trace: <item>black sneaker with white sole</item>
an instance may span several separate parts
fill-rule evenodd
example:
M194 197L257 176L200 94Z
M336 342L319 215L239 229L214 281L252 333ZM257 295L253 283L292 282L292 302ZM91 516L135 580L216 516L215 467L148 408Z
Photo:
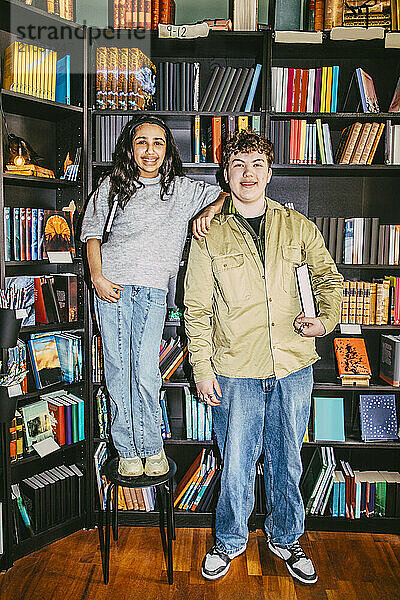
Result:
M280 546L272 543L272 541L268 540L269 549L276 555L285 561L288 570L293 577L305 584L313 584L319 579L311 560L306 555L298 541L286 547Z
M215 544L206 554L203 561L201 572L204 578L211 580L218 579L227 573L230 567L231 560L243 553L246 549L245 547L233 554L229 555L218 549Z

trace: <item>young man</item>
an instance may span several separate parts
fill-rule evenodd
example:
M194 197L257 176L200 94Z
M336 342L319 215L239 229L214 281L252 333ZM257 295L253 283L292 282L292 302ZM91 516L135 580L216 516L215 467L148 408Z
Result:
M248 537L248 519L253 509L256 460L264 453L264 474L267 500L265 530L270 550L285 561L290 574L304 583L314 583L318 579L312 561L306 556L298 541L304 530L304 508L299 489L302 468L300 452L309 417L313 383L312 364L318 359L313 338L332 332L339 319L342 294L342 278L324 245L323 239L315 225L301 214L265 197L265 192L272 175L273 147L268 140L250 131L241 131L228 141L224 155L224 173L232 195L226 199L221 214L214 217L207 237L192 241L185 283L185 319L191 363L199 397L213 407L213 423L223 464L220 494L216 511L216 543L206 554L202 567L203 577L216 580L228 571L231 559L245 551ZM318 318L303 318L296 285L295 266L308 263L318 310Z

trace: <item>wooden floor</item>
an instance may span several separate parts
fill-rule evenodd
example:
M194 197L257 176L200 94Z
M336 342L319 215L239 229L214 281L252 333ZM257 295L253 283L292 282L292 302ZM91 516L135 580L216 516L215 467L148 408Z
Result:
M400 600L400 536L384 535L309 532L301 539L303 546L313 559L319 573L319 581L314 586L306 586L293 582L283 562L269 551L261 531L251 534L247 552L232 561L230 570L225 577L215 582L205 581L198 571L206 549L213 541L209 529L177 529L174 560L175 564L174 585L168 586L166 579L165 563L160 548L159 530L155 528L120 528L119 542L112 546L110 580L109 586L103 586L97 530L80 531L20 560L6 574L0 574L0 600L157 600L161 599L206 600Z

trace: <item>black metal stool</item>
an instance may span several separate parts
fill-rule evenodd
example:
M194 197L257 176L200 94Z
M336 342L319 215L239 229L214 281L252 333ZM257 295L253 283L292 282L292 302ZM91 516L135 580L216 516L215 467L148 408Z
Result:
M99 528L99 533L104 583L108 585L109 579L110 537L110 526L112 489L114 489L113 516L112 528L114 541L118 539L118 487L140 488L154 486L156 490L156 497L159 509L159 524L163 549L167 564L168 584L173 584L173 561L172 542L175 538L175 525L172 486L172 479L176 472L177 467L174 461L168 457L169 469L167 474L157 477L149 477L145 475L138 477L128 477L118 474L118 457L106 462L102 471L109 483L106 495L105 518L105 534L100 523ZM165 538L165 530L164 517L165 513L167 525L167 544ZM167 546L167 554L165 551Z

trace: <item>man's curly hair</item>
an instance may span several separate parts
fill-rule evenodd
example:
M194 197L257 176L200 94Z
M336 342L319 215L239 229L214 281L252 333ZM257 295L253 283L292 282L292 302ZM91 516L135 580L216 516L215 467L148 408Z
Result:
M240 153L245 153L258 152L266 155L269 167L272 163L274 158L274 150L272 142L268 139L258 134L254 131L250 129L235 132L233 136L229 138L225 146L223 154L223 167L227 168L231 156Z

